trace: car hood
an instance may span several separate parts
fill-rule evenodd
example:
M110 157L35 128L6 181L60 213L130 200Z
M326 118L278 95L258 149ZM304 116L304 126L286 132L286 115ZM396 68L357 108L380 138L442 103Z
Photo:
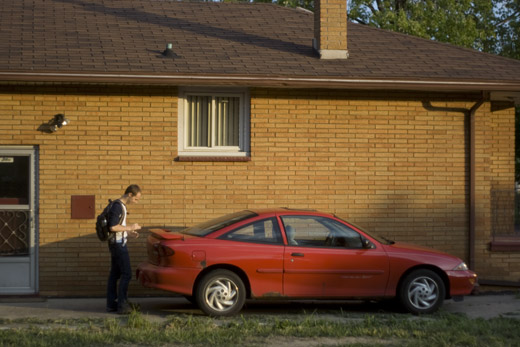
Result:
M426 247L413 244L401 243L394 243L394 244L385 246L387 253L391 256L404 257L408 258L412 258L423 261L428 261L434 264L442 265L449 267L456 266L462 262L460 258L441 251Z
M427 252L429 253L441 255L450 255L446 253L435 249L423 246L412 244L397 242L393 244L388 246L386 246L396 250L409 251Z

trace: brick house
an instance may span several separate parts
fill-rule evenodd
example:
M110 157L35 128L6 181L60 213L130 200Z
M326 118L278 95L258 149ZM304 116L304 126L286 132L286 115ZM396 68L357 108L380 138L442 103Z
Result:
M3 4L0 15L0 294L81 295L104 295L109 258L106 246L95 238L94 219L109 198L118 198L128 184L137 183L145 190L140 204L131 207L129 219L144 225L181 227L244 208L275 207L311 208L334 213L390 239L416 243L446 251L465 259L486 284L520 284L520 251L513 226L514 152L514 102L520 103L520 62L461 48L346 22L345 1L320 0L315 14L301 9L289 9L270 4L196 3L146 0L22 0ZM131 244L133 267L145 258L145 236ZM506 192L500 200L504 217L497 221L495 192ZM135 282L130 294L146 293Z

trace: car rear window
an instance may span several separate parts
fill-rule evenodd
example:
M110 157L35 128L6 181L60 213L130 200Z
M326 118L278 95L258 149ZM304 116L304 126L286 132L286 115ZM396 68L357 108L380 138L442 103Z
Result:
M257 214L250 211L246 210L230 214L207 221L184 230L183 233L195 236L205 236L213 232L221 229L233 224L244 220L253 217L257 216Z

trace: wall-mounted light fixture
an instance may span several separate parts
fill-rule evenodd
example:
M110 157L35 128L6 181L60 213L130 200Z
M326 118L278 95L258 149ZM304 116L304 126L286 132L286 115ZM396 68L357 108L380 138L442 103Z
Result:
M40 131L48 133L53 133L55 132L62 127L70 123L70 120L66 118L63 114L57 114L47 123L41 124L38 129Z

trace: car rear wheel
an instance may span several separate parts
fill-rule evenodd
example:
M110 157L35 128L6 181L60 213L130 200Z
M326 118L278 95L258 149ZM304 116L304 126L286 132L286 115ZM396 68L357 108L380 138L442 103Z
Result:
M444 301L445 295L445 288L444 283L440 277L433 271L425 269L422 269L411 272L404 280L401 286L398 294L401 303L407 311L416 314L425 314L437 311Z
M210 272L201 279L196 291L196 302L200 309L205 313L212 316L221 316L232 315L238 313L244 305L246 292L243 282L240 277L231 271L221 269Z

